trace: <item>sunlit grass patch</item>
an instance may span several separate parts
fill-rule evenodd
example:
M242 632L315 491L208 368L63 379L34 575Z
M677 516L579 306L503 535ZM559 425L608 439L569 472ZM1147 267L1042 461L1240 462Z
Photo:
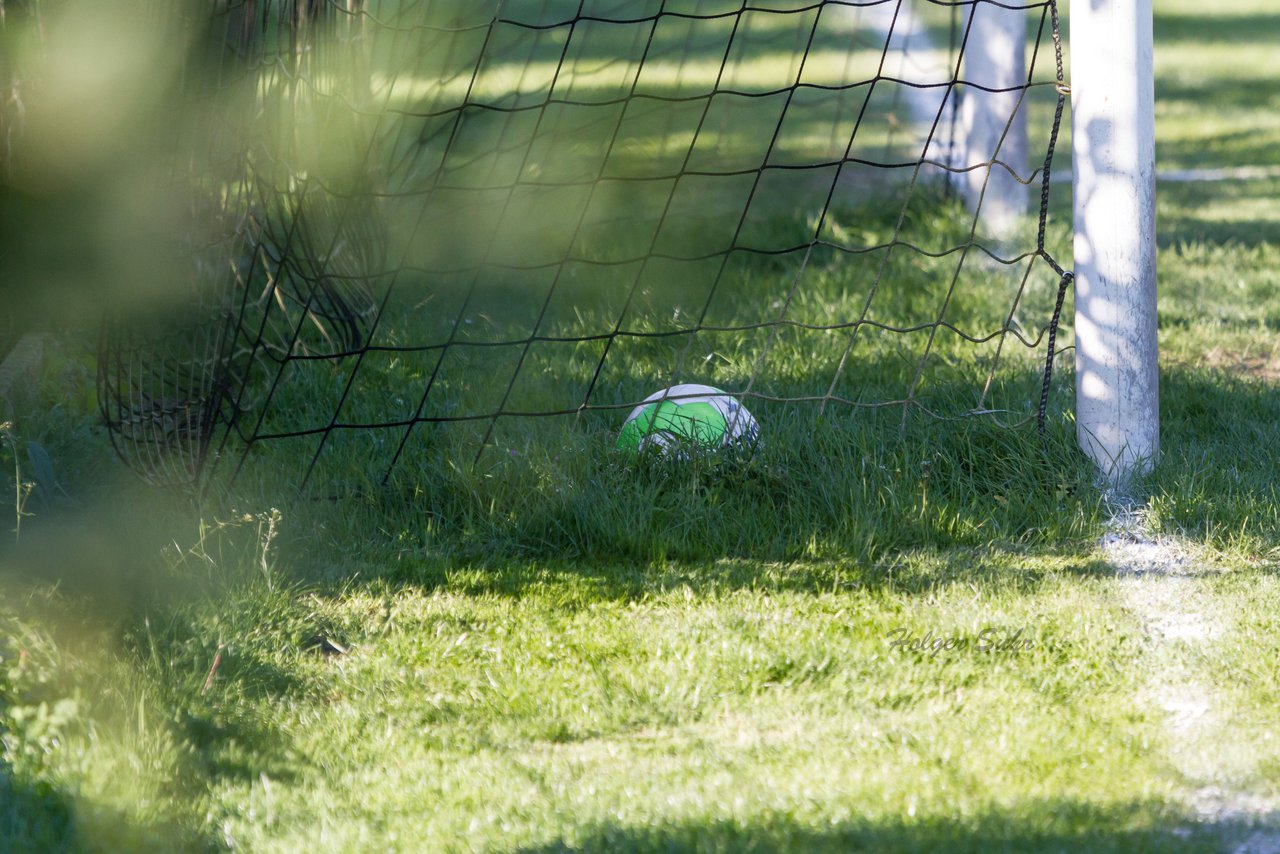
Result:
M466 837L487 846L590 838L590 827L686 827L691 839L718 840L721 825L764 813L820 836L848 821L869 841L894 837L898 815L919 833L932 822L999 809L1010 790L1033 802L1077 801L1104 814L1159 796L1148 786L1137 802L1127 779L1156 775L1147 740L1159 737L1123 701L1141 672L1112 666L1135 641L1132 625L1107 602L1106 579L1080 561L985 553L966 560L925 555L874 568L710 564L691 570L595 565L466 571L401 568L392 582L359 587L307 604L345 652L326 655L300 648L271 655L301 672L323 674L324 693L253 698L232 677L209 696L211 711L231 702L249 727L257 715L307 761L285 761L265 780L225 778L214 797L228 812L227 833L250 847L344 846L373 833L410 848ZM1152 800L1136 808L1152 834L1161 811ZM910 640L962 642L936 651L911 649ZM247 638L237 654L252 658L259 642Z

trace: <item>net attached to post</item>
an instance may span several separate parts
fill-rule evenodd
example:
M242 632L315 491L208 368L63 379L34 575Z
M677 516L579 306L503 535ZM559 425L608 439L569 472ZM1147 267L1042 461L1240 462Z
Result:
M178 178L191 196L190 281L179 283L173 303L107 324L99 377L104 414L122 456L154 483L199 484L254 469L256 460L295 459L300 483L359 468L374 482L429 456L467 464L572 430L612 433L634 404L659 388L687 381L715 385L745 402L765 422L799 406L846 418L888 410L909 417L994 419L1012 427L1044 421L1061 303L1070 279L1048 247L1049 172L1064 103L1055 2L574 0L521 1L245 0L215 5L190 84ZM1030 33L1013 84L991 85L973 59L987 15ZM1002 112L994 133L974 134L974 114L991 114Z

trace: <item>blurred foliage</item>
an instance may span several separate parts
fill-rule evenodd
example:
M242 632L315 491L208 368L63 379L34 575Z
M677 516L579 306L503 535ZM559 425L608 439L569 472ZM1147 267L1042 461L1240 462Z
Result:
M166 250L182 202L162 181L172 141L168 133L179 114L177 92L191 41L182 18L154 0L114 0L110 4L88 0L8 1L0 6L0 182L0 298L6 309L0 328L0 345L28 327L58 328L94 322L105 298L165 280Z

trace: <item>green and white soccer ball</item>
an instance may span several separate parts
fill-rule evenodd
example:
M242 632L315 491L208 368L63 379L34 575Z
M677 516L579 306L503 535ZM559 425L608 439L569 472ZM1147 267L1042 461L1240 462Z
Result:
M621 449L637 453L653 448L665 454L684 454L690 450L751 449L759 439L759 425L751 414L735 398L716 388L697 384L680 384L653 393L632 411L623 426L616 444Z

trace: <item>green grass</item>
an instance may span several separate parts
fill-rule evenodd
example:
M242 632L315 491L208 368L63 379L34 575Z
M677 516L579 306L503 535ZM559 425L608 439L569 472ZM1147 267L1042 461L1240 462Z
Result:
M272 702L266 714L287 730L317 767L337 773L301 774L288 793L252 792L275 817L264 824L241 822L231 831L250 847L302 848L324 840L325 829L300 822L317 796L344 805L355 823L334 827L326 844L347 848L374 821L408 850L467 837L481 845L552 845L603 836L698 836L688 826L713 828L705 840L732 843L734 823L747 816L787 815L785 835L826 837L831 820L851 823L828 841L868 834L918 801L948 806L931 817L986 811L1000 788L1026 789L1027 798L1096 799L1088 772L1044 780L1038 771L1063 749L1124 765L1143 761L1125 735L1107 735L1094 713L1127 731L1130 715L1105 699L1125 690L1112 672L1064 674L1060 662L1094 641L1075 617L1075 608L1097 606L1090 594L1057 577L1040 600L1041 578L1009 585L1019 593L991 593L991 624L1010 629L1028 621L1042 648L1012 660L972 653L935 657L887 651L884 634L892 627L974 634L971 594L962 582L935 592L933 605L920 613L914 586L811 568L797 591L787 568L708 566L650 580L639 597L577 590L576 571L531 570L517 597L484 591L493 582L483 576L442 589L377 585L325 602L322 613L359 653L319 665L328 697L301 700L291 715ZM1097 711L1058 719L1051 733L1005 714L1005 702L1032 693L1043 678L1064 698L1084 691L1100 701ZM907 794L894 781L904 762L932 767L938 754L956 757L928 786ZM1004 738L1012 762L988 775L976 746ZM388 776L386 789L360 797L371 773ZM972 729L957 730L941 722L963 707ZM808 585L826 575L830 592L816 594ZM481 823L467 804L489 803ZM813 780L824 780L820 803L813 802ZM376 696L379 713L369 717L366 703ZM436 804L426 815L406 803Z
M861 844L928 848L953 833L977 851L1008 832L1010 845L1103 840L1118 826L1153 847L1172 843L1162 798L1175 786L1148 749L1159 728L1128 702L1142 674L1134 667L1137 627L1109 596L1109 574L1088 560L984 555L966 559L917 554L877 567L725 561L653 567L512 564L488 571L412 561L372 581L367 570L329 588L222 584L214 606L199 597L128 631L106 657L167 674L144 688L117 682L100 694L82 680L103 665L64 654L37 686L14 678L19 710L32 707L62 679L76 685L72 719L43 724L19 717L15 753L38 751L42 738L59 737L60 760L82 762L78 796L102 809L127 805L124 838L195 832L257 850L344 849L387 839L403 850L443 847L467 839L484 847L592 844L733 846L754 836L783 848ZM200 781L207 787L172 830L138 787L123 798L102 761L125 766L151 786ZM894 631L963 639L967 646L933 653L894 648ZM980 650L982 631L1031 643L1031 649ZM227 645L209 692L202 687L221 644ZM98 716L124 714L123 732L97 724ZM69 832L93 845L93 819ZM313 648L319 637L348 651L336 656ZM202 827L202 809L227 816L214 827ZM39 766L17 765L21 778L39 778ZM19 642L39 651L49 640L19 637ZM132 726L150 737L139 745Z
M1280 743L1275 737L1278 496L1273 452L1280 435L1274 180L1160 186L1163 460L1144 483L1152 525L1199 550L1188 579L1137 581L1199 611L1217 630L1201 642L1155 633L1133 611L1131 581L1117 577L1094 547L1108 511L1072 441L1069 355L1061 360L1047 440L982 419L939 420L902 412L753 405L767 441L750 464L636 465L610 449L622 411L593 411L576 423L500 424L494 448L473 468L475 430L465 425L425 433L386 490L368 466L399 434L338 433L320 463L341 499L293 494L309 442L264 444L227 499L194 509L182 498L137 487L116 465L89 412L89 360L68 343L54 344L36 397L0 413L0 522L21 532L0 545L0 850L696 850L1219 851L1253 832L1245 817L1199 821L1189 803L1207 785L1248 792L1275 805ZM1234 0L1208 14L1191 2L1157 2L1161 167L1266 166L1268 97L1280 60L1264 46L1280 25L1265 3ZM971 408L990 364L945 339L921 399L953 414ZM781 337L770 380L789 392L819 389L839 341ZM797 315L819 319L858 306L857 264L819 256ZM946 264L902 258L882 306L900 323L936 308L936 295L916 296ZM1211 725L1178 733L1152 693L1161 678L1208 686L1215 701ZM885 338L848 379L890 393L912 377L920 348ZM983 274L966 283L952 317L980 328L1001 323L1006 283ZM381 383L350 403L353 418L381 411L400 383L418 381L430 363L405 357L373 366ZM707 340L706 380L734 384L747 376L763 340ZM1035 357L1011 354L995 394L1016 421L1039 384ZM628 354L638 373L606 384L606 403L646 394L671 351L637 345ZM538 358L525 399L536 401L595 365L590 354ZM456 364L445 400L480 411L489 401L460 381L462 372L501 372L508 356L475 354ZM920 236L954 240L963 218L931 198L913 222ZM327 419L332 376L285 388L305 418ZM762 263L732 271L747 295L773 290L788 271ZM486 324L513 324L529 308L499 280ZM852 204L833 225L871 241L886 223ZM752 319L760 300L735 298L715 308L729 323ZM27 442L44 450L73 507L38 466ZM1042 316L1052 282L1029 294L1027 318ZM579 322L568 303L553 308L551 324ZM952 649L894 647L926 636ZM785 238L794 226L773 220L760 233ZM1012 640L1009 649L979 649L981 638ZM654 305L673 299L655 280Z
M904 248L850 255L825 247L775 258L741 254L698 262L633 263L617 269L573 262L530 274L489 272L470 290L474 274L399 282L379 326L378 344L407 347L457 338L448 351L371 351L359 360L293 362L282 371L261 433L305 433L254 447L246 479L262 473L273 485L324 443L311 479L319 494L373 488L399 451L398 478L440 503L464 489L479 506L527 498L563 504L549 492L566 481L590 512L607 506L630 478L608 439L632 404L671 381L674 370L683 378L754 393L744 401L761 423L767 440L753 465L732 472L792 503L824 502L828 513L848 500L829 496L884 485L883 466L908 479L885 499L897 506L919 489L916 467L942 442L965 446L944 456L977 492L1008 491L1008 478L1026 476L1051 492L1074 494L1087 475L1073 457L1062 410L1069 397L1061 380L1049 401L1053 435L1042 452L1029 432L1007 435L992 424L1026 424L1036 417L1045 351L1043 328L1052 312L1059 278L1038 258L998 266L968 246L973 225L961 207L932 188L918 188L904 217L888 204L838 208L823 225L823 239L863 248L919 238L935 258ZM778 213L756 224L754 245L803 246L817 220ZM865 316L870 326L813 330L772 324L798 275L803 279L788 303L787 320L814 327ZM717 224L695 231L672 229L689 246L718 245ZM1006 442L1010 458L1035 454L1045 465L1013 473L998 460ZM379 426L416 417L457 420L430 425L326 429L330 423ZM618 321L630 333L610 341L573 338L607 333ZM504 412L565 413L543 418L489 417L501 408ZM1048 527L1077 508L1069 501L1049 511ZM473 466L476 452L492 424L492 442L479 467ZM808 470L819 480L797 490L789 479ZM826 410L787 398L820 400L829 395L836 399ZM706 306L705 331L687 334ZM536 334L549 339L525 345L540 313ZM423 407L420 395L430 379L431 396ZM1018 246L1033 246L1033 235L1024 232Z

